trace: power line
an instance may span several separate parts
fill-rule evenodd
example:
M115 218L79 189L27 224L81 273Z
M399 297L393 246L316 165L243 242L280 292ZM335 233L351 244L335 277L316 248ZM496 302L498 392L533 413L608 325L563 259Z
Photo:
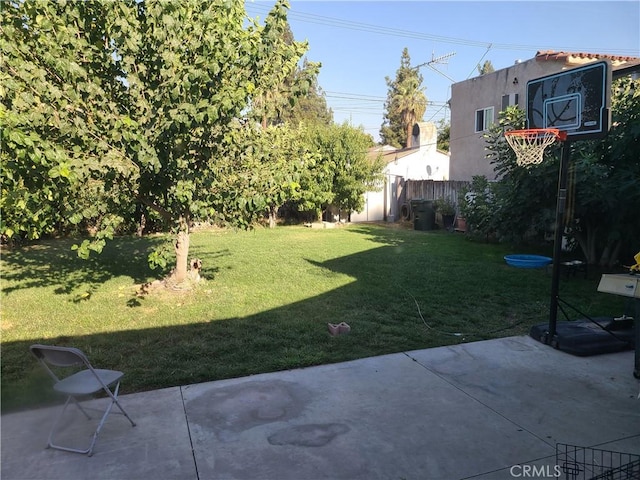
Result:
M324 93L327 98L335 98L358 101L367 102L384 102L388 99L386 97L378 96L366 95L354 93L341 92L325 91ZM448 105L448 101L427 101L427 106L444 106Z
M563 47L544 45L530 45L488 42L422 33L346 20L314 14L290 10L287 17L296 19L302 22L312 23L351 30L362 31L384 35L433 41L458 45L506 50L522 50L527 51L550 50L597 51L602 49L591 47ZM247 12L259 10L257 13L268 12L272 9L265 5L252 3L246 5ZM637 55L637 49L607 49L611 54L632 55Z
M333 98L342 98L355 99L365 101L385 101L387 98L380 96L366 95L354 93L337 92L329 91L324 91L325 96Z

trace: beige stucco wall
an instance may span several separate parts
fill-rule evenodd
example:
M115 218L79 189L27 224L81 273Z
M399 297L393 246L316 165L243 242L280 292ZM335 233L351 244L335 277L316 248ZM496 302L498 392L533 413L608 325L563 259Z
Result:
M456 83L452 85L450 105L451 113L450 138L450 161L449 180L471 180L474 175L483 175L490 179L496 179L490 160L486 158L485 141L480 133L475 132L476 110L494 106L494 122L498 122L498 115L502 107L502 96L510 94L518 94L518 105L524 110L526 99L526 85L529 80L539 78L562 70L564 66L563 62L543 61L531 59L504 69Z

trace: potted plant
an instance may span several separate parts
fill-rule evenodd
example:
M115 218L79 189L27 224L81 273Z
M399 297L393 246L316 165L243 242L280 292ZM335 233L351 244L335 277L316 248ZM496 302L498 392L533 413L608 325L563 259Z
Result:
M454 202L449 198L439 198L434 201L434 207L435 211L441 215L443 227L448 230L452 229L455 218L456 210L456 206Z

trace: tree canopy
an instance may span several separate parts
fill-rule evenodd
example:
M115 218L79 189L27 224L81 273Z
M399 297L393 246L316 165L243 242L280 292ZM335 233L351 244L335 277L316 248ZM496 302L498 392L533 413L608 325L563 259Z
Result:
M412 128L415 123L421 121L426 110L427 100L422 85L423 77L416 68L411 67L411 61L408 49L404 48L401 57L400 66L396 72L396 79L385 78L388 88L387 98L385 104L385 110L384 121L380 130L381 142L398 148L404 148L410 146Z
M640 235L637 213L640 209L640 165L638 161L640 156L640 82L627 76L612 82L612 127L603 140L592 140L569 143L571 149L565 225L567 236L590 264L598 264L605 267L615 266L622 256L629 262L638 249L637 239ZM518 166L513 151L504 140L504 130L524 128L524 111L512 105L499 114L499 122L492 126L486 137L489 160L493 162L500 181L491 184L482 178L474 178L470 191L462 201L463 210L470 224L484 237L494 237L502 241L527 242L545 242L551 235L554 226L559 164L559 144L546 149L543 163L526 168Z
M303 123L308 125L318 123L325 125L330 125L333 121L333 112L327 105L325 95L318 83L318 73L317 64L310 62L305 58L301 67L296 70L294 80L298 84L308 87L303 95L296 97L295 102L292 106L283 110L280 115L280 120L289 123L295 127Z
M490 60L486 60L482 65L478 64L477 68L479 75L483 75L494 72L495 70Z
M374 144L373 139L360 128L355 128L346 123L339 125L333 124L328 126L316 124L306 130L306 143L315 154L310 160L300 180L301 186L300 198L297 204L300 211L313 213L319 217L332 204L347 214L353 211L360 211L364 205L364 192L379 188L383 166L379 158L368 158L368 151Z
M61 2L17 1L2 4L3 100L1 114L3 124L2 235L24 234L33 239L52 230L62 211L70 224L99 220L94 237L78 246L81 256L100 249L123 221L123 212L134 202L159 214L175 230L176 277L186 276L189 227L194 220L201 219L245 225L266 208L265 198L256 191L262 184L246 152L239 152L235 141L242 131L241 118L252 100L264 95L294 72L307 44L282 41L288 5L285 0L278 1L262 24L247 20L242 0L166 2L153 0ZM80 208L78 197L93 181L101 195L91 199L98 209Z
M438 124L437 145L437 149L445 152L449 152L450 148L450 124L441 119Z

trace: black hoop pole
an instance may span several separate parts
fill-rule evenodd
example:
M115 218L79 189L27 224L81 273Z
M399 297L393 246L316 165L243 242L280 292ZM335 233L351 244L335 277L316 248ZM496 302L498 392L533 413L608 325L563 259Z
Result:
M554 242L552 277L550 309L548 332L546 343L550 344L555 341L557 321L559 290L560 268L560 259L562 247L562 242L564 230L564 216L566 205L568 168L571 146L569 141L564 140L562 146L558 183L556 214Z

